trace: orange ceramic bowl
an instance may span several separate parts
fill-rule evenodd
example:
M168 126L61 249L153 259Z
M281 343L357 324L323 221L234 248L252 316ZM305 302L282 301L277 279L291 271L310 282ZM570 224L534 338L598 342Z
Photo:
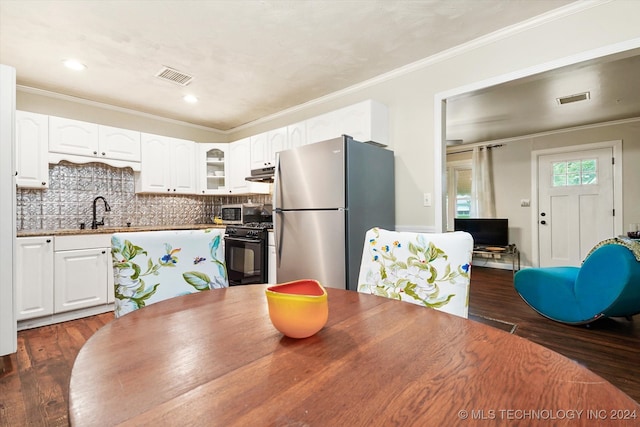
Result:
M328 318L328 309L327 292L318 281L305 279L274 285L267 288L266 293L270 318L275 328L285 335L292 338L305 338L313 335L322 329Z

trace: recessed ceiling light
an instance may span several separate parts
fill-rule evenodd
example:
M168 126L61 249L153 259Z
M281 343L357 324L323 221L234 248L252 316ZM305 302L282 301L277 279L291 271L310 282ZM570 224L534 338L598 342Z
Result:
M196 103L198 102L198 98L193 95L185 95L183 98L184 101L188 103Z
M67 60L63 60L63 64L68 68L73 70L80 71L86 69L87 67L86 65L76 60L72 59L65 59Z

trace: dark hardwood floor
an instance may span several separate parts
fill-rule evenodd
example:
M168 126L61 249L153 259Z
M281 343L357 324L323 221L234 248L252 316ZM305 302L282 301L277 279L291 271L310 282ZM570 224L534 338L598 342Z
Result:
M589 326L571 326L552 321L539 315L522 300L513 287L512 271L476 267L472 269L469 312L473 314L516 324L515 334L551 349L586 367L607 380L640 403L640 316L633 317L631 321L621 318L606 318L593 323Z
M513 333L552 349L592 370L640 402L640 318L629 321L622 319L605 319L594 324L590 328L570 326L557 323L539 316L523 302L513 288L511 271L474 267L472 274L470 301L470 318L492 325L492 319L499 322L495 326L508 331L513 329L509 324L516 325ZM95 331L113 319L112 312L100 315L40 328L18 332L18 352L4 359L4 372L0 374L0 426L68 426L67 406L68 384L72 365L80 348Z
M82 345L101 327L113 319L113 313L112 312L77 320L18 332L18 351L5 360L5 372L0 375L0 426L20 427L25 426L68 426L68 407L67 403L69 382L72 365Z

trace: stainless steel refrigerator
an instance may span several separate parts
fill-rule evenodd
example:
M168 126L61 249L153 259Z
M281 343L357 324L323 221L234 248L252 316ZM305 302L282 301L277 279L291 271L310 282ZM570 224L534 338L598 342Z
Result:
M279 152L274 179L274 206L273 213L275 232L277 275L278 283L301 279L315 279L325 286L353 290L357 290L357 282L366 231L375 226L392 230L395 226L394 156L392 151L371 143L358 142L346 136Z

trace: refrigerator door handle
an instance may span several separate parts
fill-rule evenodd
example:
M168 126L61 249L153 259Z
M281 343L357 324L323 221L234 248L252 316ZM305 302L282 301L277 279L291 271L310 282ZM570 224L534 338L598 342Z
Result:
M278 216L278 221L275 223L279 225L275 230L276 234L275 239L275 248L277 256L276 257L277 263L277 267L281 267L282 247L282 243L283 233L284 227L282 226L284 219L283 211L279 208L277 208L272 211Z
M274 186L273 184L274 192L274 204L273 208L277 211L281 208L281 202L282 204L281 197L282 192L281 185L281 177L280 158L279 153L276 153L276 163L274 171Z

